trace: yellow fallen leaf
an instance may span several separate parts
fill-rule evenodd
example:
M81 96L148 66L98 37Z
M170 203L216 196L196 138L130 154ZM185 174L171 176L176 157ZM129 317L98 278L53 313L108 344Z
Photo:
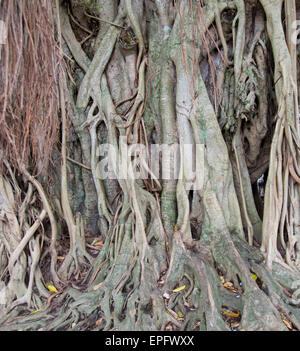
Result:
M58 293L58 291L55 286L51 283L47 283L47 287L50 292Z
M225 315L236 318L240 316L240 312L236 313L224 311L222 313Z
M174 227L174 231L177 232L178 230L177 226L175 225Z
M186 286L184 285L182 286L181 286L173 290L173 292L176 292L174 293L179 292L185 289Z
M74 321L72 324L72 328L73 328L77 325L76 324Z
M251 275L255 281L256 281L258 277L253 273L251 273Z
M178 311L177 314L178 318L183 318L184 316L182 312L180 311Z
M36 310L32 312L29 314L33 315L39 312L39 310Z

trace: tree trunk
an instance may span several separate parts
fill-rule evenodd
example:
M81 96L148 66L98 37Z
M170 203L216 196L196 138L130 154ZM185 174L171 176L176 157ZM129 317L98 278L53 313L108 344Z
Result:
M295 1L271 0L194 1L86 0L54 1L50 20L55 25L48 34L57 40L58 46L52 45L53 59L59 68L53 83L57 90L57 116L60 126L59 161L44 173L34 176L35 165L20 158L17 148L6 151L9 145L1 140L11 134L0 134L0 149L4 161L0 176L0 227L4 234L0 239L0 329L93 330L281 330L300 328L300 313L296 293L300 280L299 191L300 187L299 138L296 43L294 39ZM5 125L9 126L12 101L1 101ZM264 200L259 194L258 180L264 173L266 180ZM14 18L6 7L6 20L9 36ZM51 281L55 286L52 296L46 288L44 281ZM3 48L4 58L8 57L10 46ZM14 177L14 170L18 170L24 179ZM15 13L22 10L12 0ZM2 69L9 75L8 63ZM32 120L25 114L25 124ZM28 147L35 152L32 141ZM281 20L286 17L286 27Z

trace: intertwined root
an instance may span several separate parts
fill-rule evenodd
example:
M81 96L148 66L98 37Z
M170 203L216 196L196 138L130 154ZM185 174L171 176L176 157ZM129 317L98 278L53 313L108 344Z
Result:
M26 329L33 330L42 328L43 330L72 329L77 330L96 328L107 330L164 330L168 325L177 330L191 330L200 328L200 330L229 330L230 326L223 318L223 309L238 311L241 315L240 330L286 330L280 313L284 313L295 326L299 328L299 311L288 296L283 293L281 283L287 287L287 281L274 280L273 276L264 266L262 254L248 246L245 241L235 236L233 242L229 235L214 235L209 248L196 242L192 248L183 243L179 231L174 234L169 266L162 276L158 275L159 270L152 269L158 264L156 246L145 250L144 257L134 252L136 248L129 230L124 236L120 250L112 260L106 257L109 264L103 265L88 292L80 292L72 288L67 289L61 297L56 298L49 310L5 324L4 329ZM239 277L232 280L238 292L228 292L221 283L220 272L226 277ZM277 277L287 275L292 283L298 276L287 268L277 266ZM258 286L250 272L255 272L264 286ZM61 306L59 315L53 319L56 306ZM115 246L112 240L107 252Z

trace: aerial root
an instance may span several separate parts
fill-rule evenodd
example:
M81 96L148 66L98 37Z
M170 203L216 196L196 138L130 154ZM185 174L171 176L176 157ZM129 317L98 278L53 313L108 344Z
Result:
M58 271L59 276L64 280L69 280L72 275L77 275L80 273L82 266L86 266L93 263L94 259L86 250L85 243L84 231L81 216L76 216L76 223L75 230L70 233L71 238L70 239L70 249L68 253Z

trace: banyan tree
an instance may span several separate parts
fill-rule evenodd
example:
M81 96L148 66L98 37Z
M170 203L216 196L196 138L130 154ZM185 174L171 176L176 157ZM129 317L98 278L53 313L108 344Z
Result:
M300 152L298 100L299 64L297 12L300 2L292 0L0 0L0 11L0 330L286 330L300 330Z

